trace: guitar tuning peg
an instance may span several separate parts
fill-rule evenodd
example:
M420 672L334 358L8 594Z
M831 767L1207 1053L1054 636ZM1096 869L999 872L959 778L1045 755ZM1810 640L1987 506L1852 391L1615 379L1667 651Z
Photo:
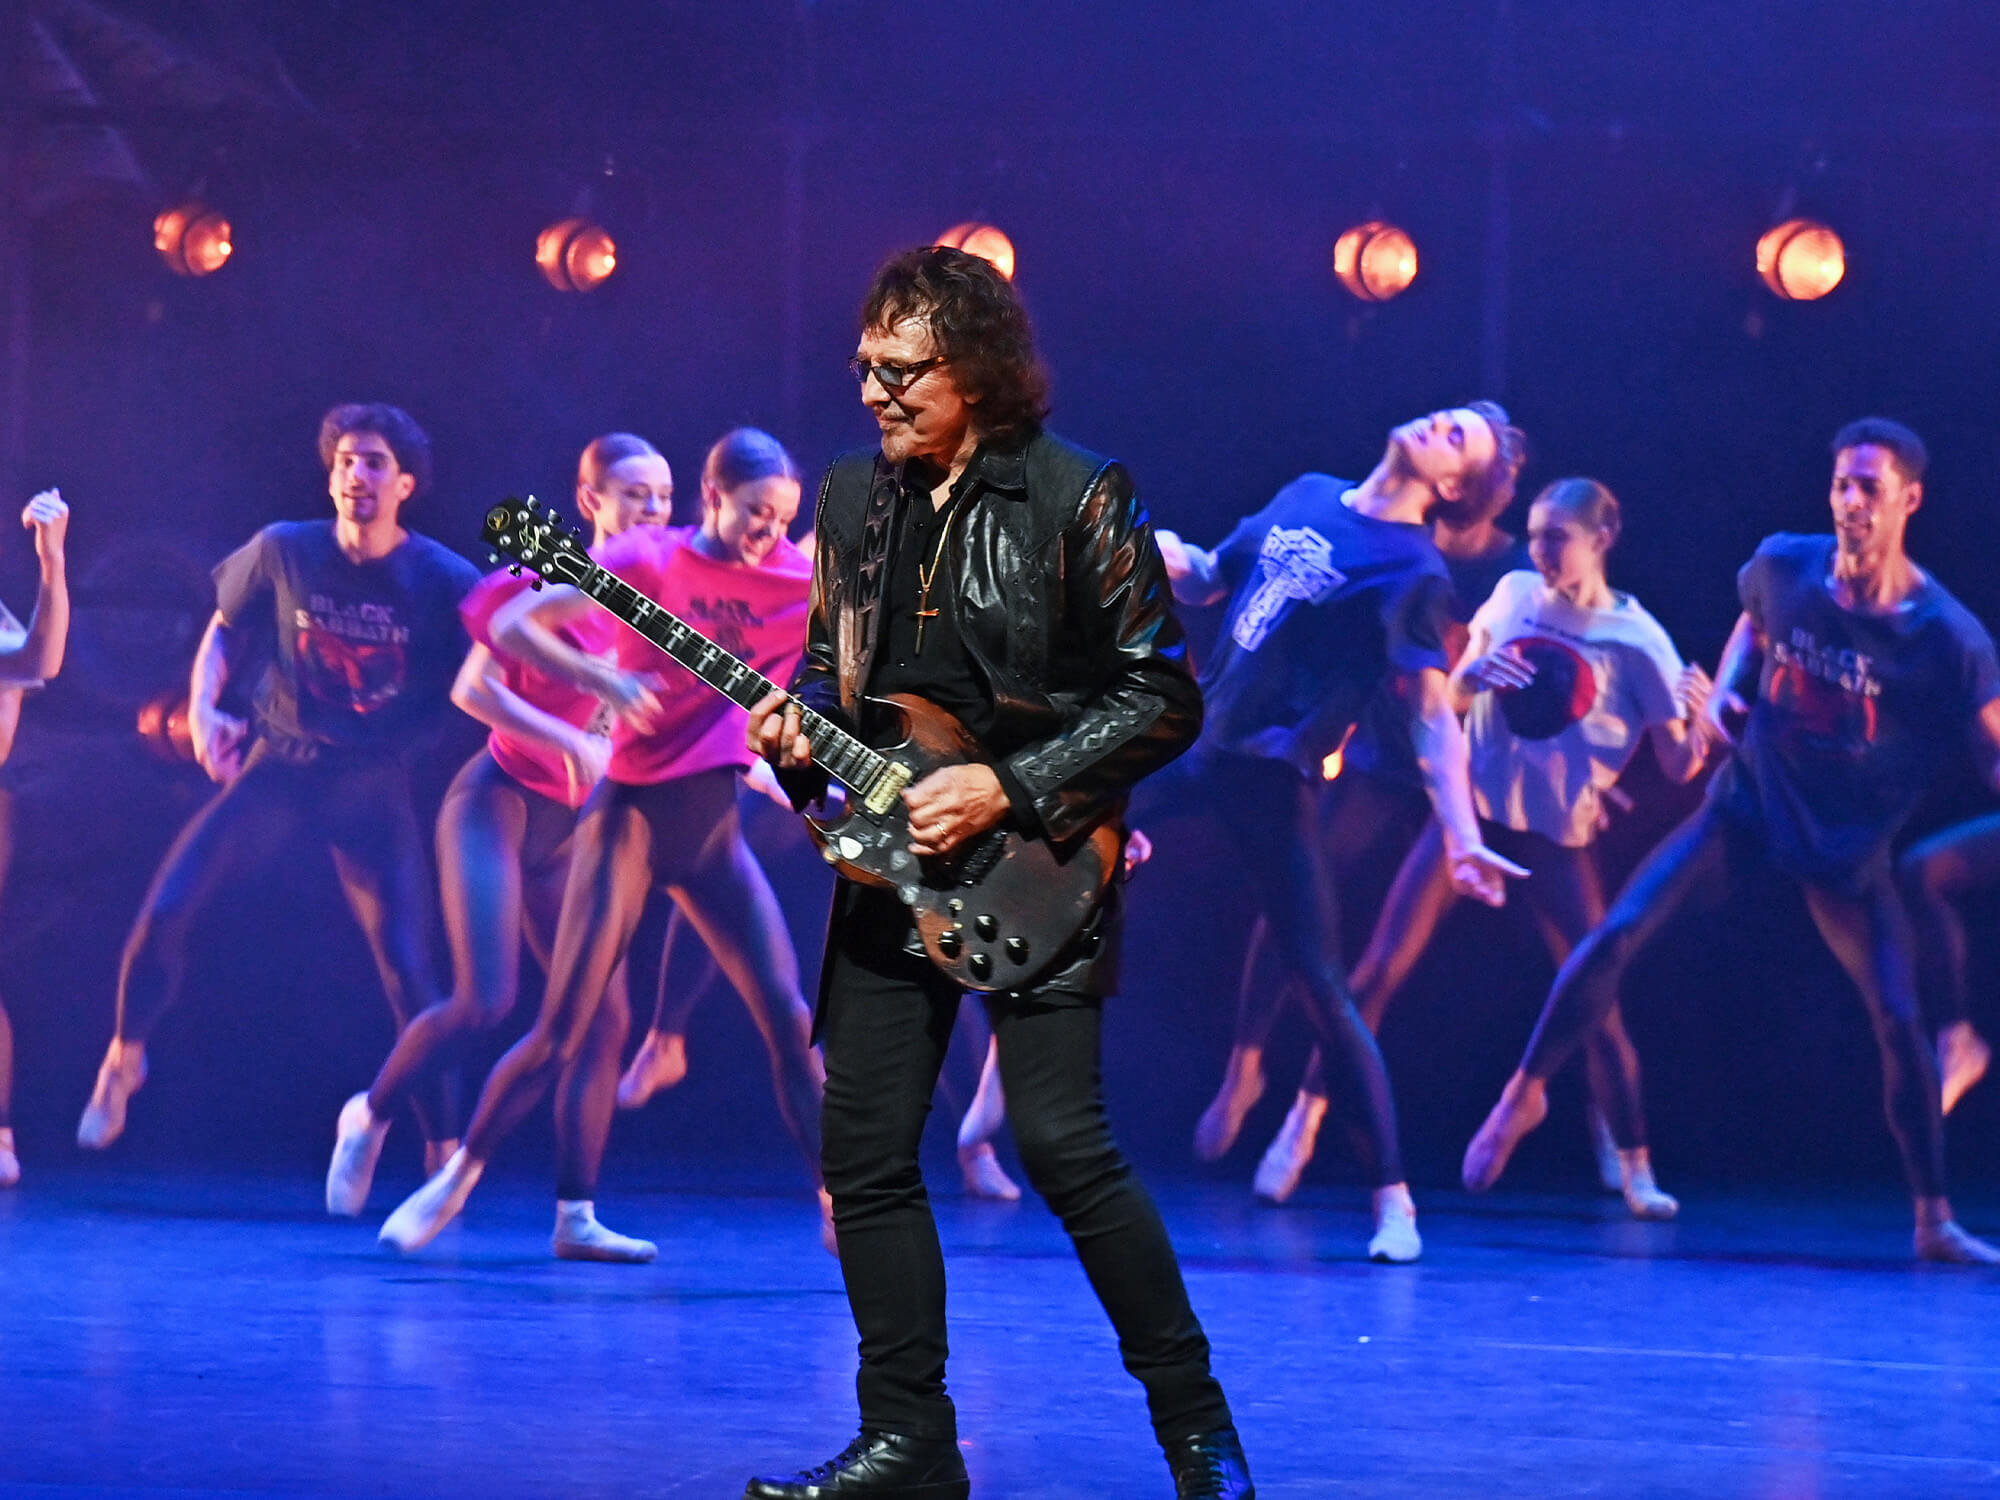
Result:
M544 586L544 581L537 577L531 584L531 590L538 592L542 590Z
M515 577L521 576L522 569L520 564L517 563L512 565L507 569L510 576Z
M489 551L487 558L489 565L497 566L501 560L498 554Z

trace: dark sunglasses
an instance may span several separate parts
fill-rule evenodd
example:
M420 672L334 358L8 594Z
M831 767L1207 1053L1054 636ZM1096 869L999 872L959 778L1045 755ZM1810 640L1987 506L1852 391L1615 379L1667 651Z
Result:
M936 356L910 364L872 363L857 355L847 360L847 366L859 384L865 385L871 374L886 392L898 396L925 372L946 362L944 356Z

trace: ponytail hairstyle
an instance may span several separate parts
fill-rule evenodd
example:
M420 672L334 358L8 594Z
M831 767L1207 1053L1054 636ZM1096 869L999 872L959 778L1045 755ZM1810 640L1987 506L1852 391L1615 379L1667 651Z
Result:
M1622 513L1620 502L1607 486L1596 480L1583 477L1571 477L1557 480L1546 486L1536 497L1535 503L1548 503L1562 510L1587 526L1608 532L1607 553L1616 543L1622 528Z
M660 456L657 449L645 439L629 432L613 432L598 436L583 450L578 467L578 484L596 491L601 490L609 470L625 460L640 456Z
M722 493L732 492L743 485L771 478L800 479L800 472L791 456L779 440L763 430L747 426L733 429L716 441L707 454L702 472L703 483Z

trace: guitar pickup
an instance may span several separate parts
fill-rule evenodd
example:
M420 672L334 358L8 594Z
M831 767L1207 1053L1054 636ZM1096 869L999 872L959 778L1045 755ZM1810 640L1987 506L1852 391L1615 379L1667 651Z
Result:
M871 814L878 817L886 815L894 806L911 781L911 771L899 762L890 762L887 771L865 795L864 805Z

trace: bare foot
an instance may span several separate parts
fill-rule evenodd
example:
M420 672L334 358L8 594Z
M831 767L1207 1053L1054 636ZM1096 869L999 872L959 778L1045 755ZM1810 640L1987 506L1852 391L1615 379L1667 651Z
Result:
M1469 1191L1485 1192L1499 1179L1519 1142L1542 1123L1547 1114L1546 1083L1518 1072L1510 1079L1500 1098L1467 1148L1462 1165L1462 1182Z
M1939 1070L1942 1089L1942 1113L1949 1114L1966 1092L1979 1082L1987 1072L1991 1058L1991 1048L1969 1022L1960 1021L1945 1027L1939 1034L1937 1043Z
M657 1093L673 1088L686 1077L688 1069L684 1036L655 1030L648 1032L620 1080L616 1092L617 1105L622 1109L639 1109Z
M1261 1064L1261 1047L1232 1047L1225 1069L1225 1075L1217 1094L1197 1123L1194 1135L1194 1154L1201 1161L1215 1161L1226 1155L1236 1142L1245 1119L1264 1091L1265 1081Z
M981 1141L973 1145L959 1147L958 1156L962 1177L967 1191L975 1196L999 1201L1014 1202L1022 1197L1021 1191L1001 1165L990 1142Z

